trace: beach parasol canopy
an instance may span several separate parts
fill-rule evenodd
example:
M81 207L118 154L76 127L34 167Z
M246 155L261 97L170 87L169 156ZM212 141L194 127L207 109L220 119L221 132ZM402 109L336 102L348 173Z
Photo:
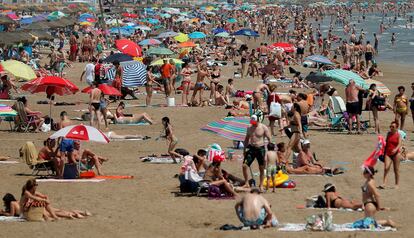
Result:
M118 96L122 96L121 92L117 89L109 85L105 84L99 84L98 89L100 89L104 95ZM92 89L91 87L86 87L80 92L85 93L90 93Z
M250 29L242 29L240 30L239 30L233 33L232 35L236 35L234 36L241 35L246 36L257 37L259 36L258 32L254 31Z
M197 47L197 46L194 42L190 41L185 42L181 43L180 42L179 47L184 48L188 48Z
M82 125L74 125L65 127L56 132L49 137L52 139L56 139L60 137L63 137L68 139L85 141L89 141L101 143L109 143L110 140L99 130L91 126L84 125L80 124Z
M138 15L137 14L127 13L122 13L122 16L128 18L138 18Z
M152 47L146 51L146 54L151 55L170 55L174 54L174 52L167 48L163 47Z
M145 39L138 43L140 45L157 45L161 44L161 40L160 42L159 40L150 38L151 39Z
M139 25L134 27L136 29L138 29L144 31L149 31L152 29L150 27L143 25Z
M9 106L4 104L0 104L0 117L12 117L17 116L17 112L14 110Z
M184 42L188 41L189 39L188 35L183 33L179 33L179 35L175 36L174 39L179 42L181 43Z
M15 78L27 80L31 80L36 78L36 75L33 69L29 66L19 61L13 60L8 60L0 63L4 71L6 71L10 74L12 74Z
M306 60L322 64L332 65L333 64L330 59L324 56L320 55L312 55L305 58L305 60Z
M126 61L128 62L123 62L121 63L122 69L122 86L125 87L137 87L145 85L147 81L147 77L146 66L140 62L136 61Z
M142 55L142 50L140 46L139 46L134 42L130 40L126 39L119 39L121 40L116 40L115 44L117 49L121 51L121 52L134 57L141 57Z
M188 35L189 38L192 39L201 39L206 37L206 33L205 35L203 32L195 31L197 32L193 32Z
M269 46L269 48L270 48L274 50L283 50L284 52L291 53L296 51L294 50L296 50L294 45L286 42L277 42L279 43L275 43Z
M103 60L104 62L111 63L115 61L122 62L126 61L130 61L134 59L133 58L132 56L121 53L113 53L115 54L110 55Z
M229 18L228 20L227 18L227 22L232 23L237 23L237 19L233 18Z
M164 32L159 34L156 38L165 38L174 37L179 35L179 33L172 31L167 31L169 32Z
M357 74L351 71L339 69L335 69L333 70L329 70L321 72L322 75L332 78L332 80L342 84L344 85L348 85L350 80L354 80L356 84L365 89L369 88L368 87L368 86L363 78Z
M26 83L20 87L22 90L31 92L32 93L39 93L44 92L49 96L54 95L52 94L57 94L61 96L66 95L70 95L74 94L78 91L79 91L78 87L70 81L66 79L60 77L54 76L47 76L43 77L40 77L36 79Z
M315 83L320 83L332 81L332 78L324 75L320 72L310 72L305 78L305 80Z
M369 80L365 80L365 82L368 86L368 87L372 84L376 84L376 88L380 93L385 95L386 96L390 96L391 94L391 90L383 83L379 81L371 79L367 79Z
M216 35L217 34L223 32L228 32L223 28L216 28L212 30L212 33Z
M244 141L244 140L246 136L247 128L249 127L250 123L250 119L247 117L225 117L225 118L218 121L215 121L211 122L207 125L201 128L201 130L208 131L216 134L227 139L238 141Z
M230 36L231 35L227 32L221 32L215 35L215 37L229 38Z
M48 19L54 20L52 19L58 19L66 16L67 15L60 11L55 11L53 12L48 15Z
M160 59L156 60L151 63L151 66L158 65L162 65L165 63L162 61L167 60L168 62L172 59L175 64L181 64L185 63L181 60L172 58L166 58L164 59Z

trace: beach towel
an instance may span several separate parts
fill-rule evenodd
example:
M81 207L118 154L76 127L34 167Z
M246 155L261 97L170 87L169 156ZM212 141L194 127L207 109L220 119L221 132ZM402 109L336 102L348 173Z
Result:
M382 135L378 135L378 139L377 144L375 149L365 161L364 160L363 167L372 167L374 168L379 158L380 159L383 155L384 157L385 147L385 140L383 136Z
M131 123L116 123L114 124L120 125L135 126L143 126L150 125L149 123L144 121L139 121L141 122Z
M0 216L0 222L22 222L26 221L26 219L19 217L4 216Z
M153 163L154 164L174 164L174 160L169 156L159 156L161 157L153 156L146 156L148 157L144 157L140 158L141 162ZM177 162L181 162L179 158L176 158Z
M101 179L93 178L91 179L36 179L37 182L48 182L65 183L96 183L105 181L105 179Z
M11 161L5 160L7 161L0 161L0 164L17 164L21 162L16 161Z
M99 175L101 176L96 176L92 179L105 179L103 180L108 179L133 179L134 177L135 176L125 175Z
M312 210L329 211L327 210L332 211L350 212L362 212L363 210L364 209L352 210L354 209L338 208L320 208L310 207L306 207L306 205L300 205L296 206L296 209L307 209Z
M352 228L352 223L346 223L344 224L334 224L333 223L331 232L351 232L360 231L381 232L385 232L396 231L396 229L395 228L379 226L375 228L369 229L364 229ZM292 232L296 232L307 231L306 226L306 224L302 223L286 223L281 225L281 227L277 230L281 231Z

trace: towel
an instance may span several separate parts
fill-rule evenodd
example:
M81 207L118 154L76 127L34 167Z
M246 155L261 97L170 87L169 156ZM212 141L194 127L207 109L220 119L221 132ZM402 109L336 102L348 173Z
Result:
M135 126L142 126L151 125L147 122L141 121L140 122L134 123L116 123L114 124L120 125Z
M298 209L304 209L317 210L334 211L338 211L355 212L361 212L364 210L360 208L356 210L343 208L321 208L307 207L304 205L299 205L295 207Z
M20 162L16 161L9 161L5 160L7 161L0 161L0 164L17 164Z
M0 222L22 222L26 221L26 219L19 217L2 216L1 216L0 217Z
M98 182L102 182L106 180L104 179L97 179L93 178L91 179L36 179L37 182L49 182L66 183L84 183L93 182L97 183Z
M381 232L390 231L396 231L396 229L395 228L379 226L377 228L371 229L360 229L352 228L352 223L346 223L344 224L333 224L333 228L332 232L344 232L365 231ZM281 227L277 230L282 231L287 231L291 232L293 231L297 232L302 231L307 231L306 228L306 224L294 223L284 223L286 224L281 224Z
M139 159L143 162L158 164L173 164L174 162L174 160L170 157L164 157L148 156L149 157L144 157ZM177 162L181 162L179 158L176 158Z

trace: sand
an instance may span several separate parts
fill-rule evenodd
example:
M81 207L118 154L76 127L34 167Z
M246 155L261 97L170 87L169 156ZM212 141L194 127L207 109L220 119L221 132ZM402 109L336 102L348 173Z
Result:
M148 112L158 124L149 126L132 126L110 125L110 129L120 134L140 134L152 137L149 141L136 141L112 142L106 145L84 142L81 147L90 149L111 159L103 167L104 173L110 175L132 175L136 178L129 180L109 180L99 183L43 183L37 188L41 192L47 194L55 207L74 209L86 209L93 213L93 217L83 220L66 220L50 223L0 223L1 237L173 237L249 237L253 236L268 237L300 237L304 235L308 237L360 237L385 236L410 237L414 229L409 223L414 210L410 205L414 180L409 174L414 164L401 164L401 185L399 190L389 189L380 191L383 206L392 208L392 211L378 212L377 219L390 217L401 225L398 232L390 234L354 233L281 233L274 229L240 232L223 232L216 229L224 224L240 224L234 212L235 200L212 200L196 197L177 197L178 180L173 176L179 172L179 165L158 165L142 163L137 158L153 153L158 154L165 153L167 149L165 141L154 141L162 129L160 121L163 116L169 116L179 139L178 148L185 148L194 153L199 149L213 143L218 143L224 148L231 146L232 142L199 129L207 123L225 117L226 109L214 107L192 108L127 108L128 113ZM328 182L335 183L340 194L348 198L361 199L360 187L364 181L360 167L363 161L375 147L376 139L375 134L348 135L311 130L310 137L312 144L311 148L325 164L333 166L344 166L347 170L344 175L333 177L293 177L297 184L295 189L278 189L276 193L265 193L265 198L269 200L280 222L303 223L306 216L317 213L313 210L299 210L294 207L305 204L305 198L316 194L320 194L324 184ZM3 122L0 126L0 151L3 156L17 157L19 148L26 140L34 141L38 148L51 133L12 133L8 131L8 124ZM20 198L21 187L30 176L18 176L19 173L30 174L30 169L23 163L18 164L0 164L0 195L9 192ZM409 66L398 66L391 63L380 64L385 76L377 79L382 81L395 92L398 85L405 85L410 96L410 85L414 76L414 69ZM75 106L54 106L52 115L56 120L61 110L66 110L70 117L81 116L75 109L86 109L87 94L78 93L74 96L57 97L56 101L62 101L80 103ZM334 212L334 223L351 222L362 217L363 213L353 212ZM85 82L80 83L79 78L84 66L76 62L73 68L67 69L67 76L82 89L86 86ZM46 99L44 94L29 95L31 108L48 114L48 105L36 105L36 101ZM392 111L380 112L382 132L386 131L393 116ZM223 167L241 177L241 161L225 162ZM236 88L251 89L258 81L250 79L236 79ZM414 128L411 115L407 120L408 140L404 143L412 151L411 132ZM233 67L223 68L223 84L233 74ZM380 171L376 177L377 184L381 183L383 166L381 162L377 167ZM153 103L165 103L162 95L155 95ZM126 101L131 104L144 104L144 97L140 96L138 101ZM286 138L274 137L276 142L284 141L288 142ZM393 184L393 175L391 171L389 185ZM176 95L176 101L181 103L181 95ZM344 87L336 85L342 95ZM259 171L255 162L253 171ZM287 87L279 91L288 91ZM339 162L349 163L344 165Z

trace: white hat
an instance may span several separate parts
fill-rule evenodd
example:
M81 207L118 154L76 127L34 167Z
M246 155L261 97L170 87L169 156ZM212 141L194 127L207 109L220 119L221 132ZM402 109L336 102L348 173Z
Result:
M258 119L257 115L252 115L250 119L254 121L258 121Z
M301 144L306 145L306 144L310 144L310 140L306 139L302 140L301 139Z

